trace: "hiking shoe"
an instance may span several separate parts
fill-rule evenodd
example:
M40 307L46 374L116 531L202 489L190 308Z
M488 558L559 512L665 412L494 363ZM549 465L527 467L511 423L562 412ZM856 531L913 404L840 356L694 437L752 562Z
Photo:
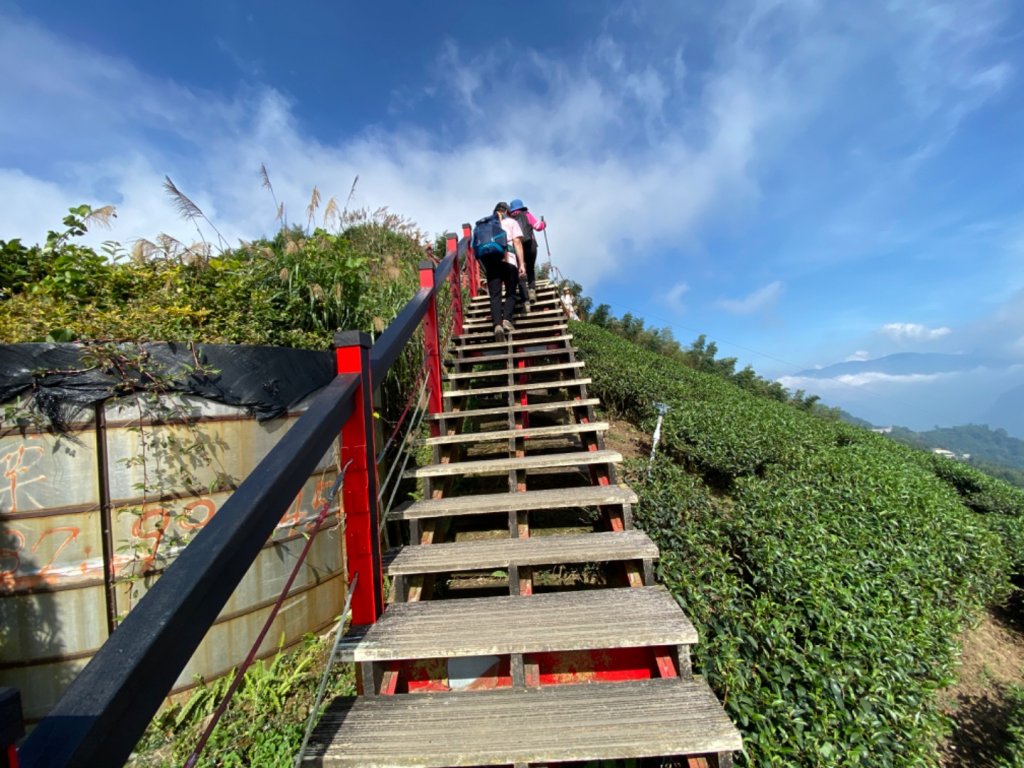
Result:
M510 321L506 319L507 320L503 320L502 325L504 331L508 331L510 333L514 331L515 329L514 325Z
M505 329L502 324L498 324L494 326L494 333L496 341L501 342L505 342Z
M531 301L532 302L536 301L536 291L535 289L531 287L528 292L530 302Z

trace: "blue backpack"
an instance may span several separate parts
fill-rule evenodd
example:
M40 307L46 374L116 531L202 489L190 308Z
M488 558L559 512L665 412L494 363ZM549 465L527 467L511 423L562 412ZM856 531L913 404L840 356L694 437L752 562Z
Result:
M504 254L507 249L507 235L501 224L500 220L495 213L477 221L472 234L472 246L475 257L480 257L495 254Z

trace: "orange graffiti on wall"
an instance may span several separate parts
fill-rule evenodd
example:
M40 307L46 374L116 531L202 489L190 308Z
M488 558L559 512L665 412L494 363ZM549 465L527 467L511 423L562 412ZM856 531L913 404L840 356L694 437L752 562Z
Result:
M10 495L9 509L3 510L0 504L0 510L13 513L18 511L18 495L26 486L46 480L46 476L36 469L36 465L44 455L44 446L28 446L22 445L0 457L0 464L3 468L4 487L0 488L0 497L6 494ZM35 508L42 506L29 495L25 495Z

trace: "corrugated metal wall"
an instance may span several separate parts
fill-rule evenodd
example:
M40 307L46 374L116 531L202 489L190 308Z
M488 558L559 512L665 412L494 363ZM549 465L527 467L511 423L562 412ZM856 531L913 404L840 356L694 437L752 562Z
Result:
M241 409L188 397L132 398L107 403L73 421L70 433L59 436L36 430L0 432L0 684L20 688L26 716L31 723L47 713L72 678L196 532L202 528L300 414L302 406L287 417L260 424ZM193 684L197 675L207 679L227 673L244 659L295 563L309 527L336 476L336 451L325 455L175 684L175 692ZM333 622L344 603L343 535L338 523L337 499L326 527L319 534L259 654L272 655L282 639L287 646Z

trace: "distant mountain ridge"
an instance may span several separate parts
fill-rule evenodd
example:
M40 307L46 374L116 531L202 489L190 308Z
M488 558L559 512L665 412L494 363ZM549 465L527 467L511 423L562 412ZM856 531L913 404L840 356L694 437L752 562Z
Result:
M998 397L992 405L981 415L980 422L990 424L998 424L1006 429L1010 434L1024 438L1024 383L1007 391Z
M969 354L925 353L897 353L874 359L844 361L821 368L809 369L798 372L795 376L814 378L834 378L839 376L866 373L882 373L892 375L923 375L970 370L997 362L982 356Z

